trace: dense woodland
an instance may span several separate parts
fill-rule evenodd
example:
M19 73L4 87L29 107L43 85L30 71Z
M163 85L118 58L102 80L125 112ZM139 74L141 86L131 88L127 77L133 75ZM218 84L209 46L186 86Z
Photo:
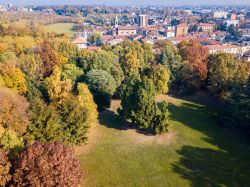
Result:
M192 94L198 91L204 91L209 93L211 97L220 101L226 110L221 111L220 119L223 126L230 128L240 128L249 129L250 113L250 89L249 64L238 60L229 54L223 54L209 55L207 49L195 41L189 41L183 42L176 46L167 41L160 41L154 46L128 40L121 44L114 46L103 46L101 50L93 51L84 50L80 51L72 44L70 38L64 34L48 33L38 25L33 25L25 21L8 20L0 23L0 154L0 185L31 186L77 186L85 175L81 172L79 163L75 158L72 146L87 143L88 129L98 123L98 113L109 107L112 98L121 99L121 106L119 110L119 115L131 123L132 127L154 134L168 133L168 102L157 103L155 97L159 94Z

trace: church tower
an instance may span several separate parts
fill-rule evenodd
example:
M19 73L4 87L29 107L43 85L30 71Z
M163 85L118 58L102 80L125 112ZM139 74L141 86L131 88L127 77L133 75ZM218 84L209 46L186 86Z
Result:
M119 24L118 18L116 14L115 21L115 28L118 28Z

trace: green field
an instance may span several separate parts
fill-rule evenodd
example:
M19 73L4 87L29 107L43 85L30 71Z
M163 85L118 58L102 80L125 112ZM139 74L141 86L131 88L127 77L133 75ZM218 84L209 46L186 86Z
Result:
M100 114L100 123L102 124L91 129L89 136L89 141L87 145L77 149L76 151L81 162L84 173L84 178L82 186L93 187L93 186L122 187L183 187L187 186L202 187L215 187L219 186L240 187L250 186L250 147L243 135L238 132L231 132L233 130L223 129L218 125L217 114L208 104L211 101L203 94L183 99L178 99L166 96L160 98L170 102L170 120L169 133L165 135L155 136L144 135L132 129L128 129L128 124L117 115L116 109L119 105L119 101L114 101L110 110Z
M75 33L74 29L73 31L75 24L76 23L57 23L55 24L51 24L46 26L45 29L50 32L55 32L60 34L65 33L71 37L73 37Z

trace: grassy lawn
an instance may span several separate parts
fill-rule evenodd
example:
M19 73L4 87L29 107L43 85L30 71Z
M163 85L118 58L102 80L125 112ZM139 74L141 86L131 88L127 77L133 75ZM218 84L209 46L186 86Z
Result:
M117 115L116 110L119 105L118 101L113 102L110 110L103 112L100 116L100 125L93 127L89 135L89 141L87 145L77 149L78 158L80 159L85 176L82 186L133 187L141 186L148 187L183 187L187 186L202 187L213 187L222 186L239 187L250 186L250 147L243 136L236 132L230 132L218 126L218 122L216 119L216 111L207 106L210 102L204 94L182 100L166 96L158 98L158 100L167 100L170 104L171 119L169 129L169 133L165 135L153 136L143 135L128 127L128 124Z
M60 34L65 33L69 35L71 37L73 37L75 33L73 29L75 25L74 23L57 23L55 24L51 24L46 26L45 29L47 29L47 31L51 32L55 32Z

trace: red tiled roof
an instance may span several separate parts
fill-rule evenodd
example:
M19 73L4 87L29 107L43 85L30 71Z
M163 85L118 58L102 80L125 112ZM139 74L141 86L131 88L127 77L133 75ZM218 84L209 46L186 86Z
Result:
M74 44L82 44L87 42L86 39L86 38L80 36L75 38L74 38L72 42Z

